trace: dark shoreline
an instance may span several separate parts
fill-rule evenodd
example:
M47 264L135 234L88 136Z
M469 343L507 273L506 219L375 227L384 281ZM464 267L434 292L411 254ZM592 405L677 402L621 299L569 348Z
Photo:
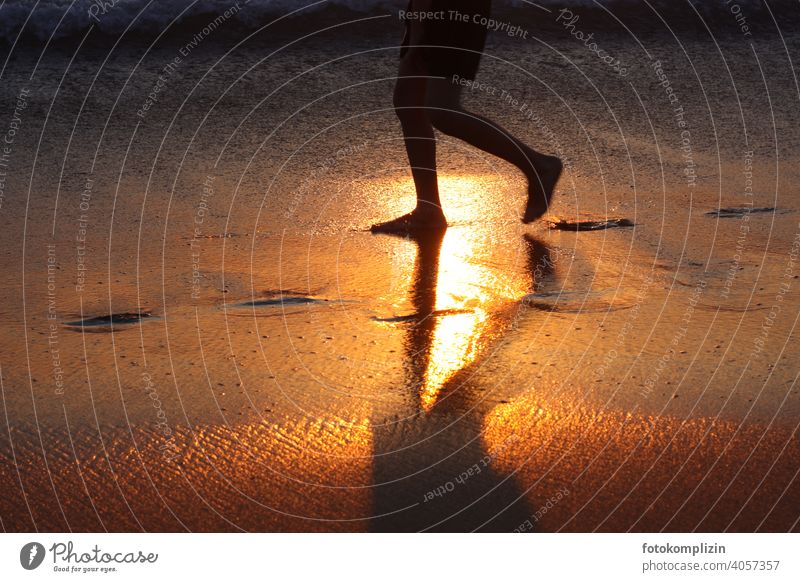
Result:
M684 6L659 9L658 15L639 4L614 11L582 6L569 8L575 27L609 38L629 37L633 35L640 40L687 35L696 41L698 36L723 40L739 37L743 40L757 42L760 37L791 36L800 24L800 13L791 2L781 0L759 10L751 6L744 7L738 17L726 6L704 6L695 11ZM245 22L232 17L213 32L214 45L231 46L245 39L256 44L273 44L311 34L327 27L346 23L351 40L390 41L402 33L402 24L395 13L382 8L365 12L337 6L332 6L309 14L283 18L281 14L264 15L255 22ZM129 21L117 23L111 31L97 26L89 32L87 27L75 27L68 34L58 33L49 38L40 31L34 31L29 23L20 37L18 28L10 34L0 35L0 44L7 48L13 42L17 42L17 50L40 48L48 41L52 48L67 51L75 48L83 41L85 47L107 47L117 41L128 26ZM169 26L167 31L153 23L132 26L125 34L126 44L179 44L187 42L219 15L215 11L185 17ZM496 7L492 18L527 29L532 36L543 39L558 38L566 34L564 20L559 21L556 9L549 15L536 9ZM495 31L489 35L499 41L505 34ZM392 25L383 27L377 24L383 21ZM388 16L385 20L371 17Z

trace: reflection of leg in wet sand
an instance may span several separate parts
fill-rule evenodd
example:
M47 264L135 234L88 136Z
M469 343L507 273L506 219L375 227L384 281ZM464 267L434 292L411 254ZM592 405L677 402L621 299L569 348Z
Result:
M402 128L417 195L417 206L412 212L391 221L372 226L373 232L405 232L417 230L446 228L447 224L440 200L437 181L435 128L445 134L458 138L519 168L528 179L528 199L522 222L534 221L546 212L554 189L562 170L562 162L556 157L544 155L532 149L496 123L466 110L461 105L462 82L470 82L475 78L486 36L486 27L457 19L408 21L394 97L394 105ZM411 0L410 11L457 10L464 14L489 15L492 2L488 0Z
M531 515L512 477L498 473L492 466L493 458L507 446L513 446L513 438L491 450L486 450L481 433L485 409L482 405L483 392L474 393L470 386L460 381L446 383L433 400L426 393L436 366L434 344L438 327L444 318L460 316L435 311L443 232L435 232L415 237L417 256L410 295L415 315L408 323L405 356L407 362L405 384L413 398L405 413L374 426L373 515L370 528L374 531L513 531Z
M523 236L527 250L528 256L528 265L531 276L531 292L535 293L539 291L544 283L553 277L555 264L550 250L545 244L535 237L529 234Z

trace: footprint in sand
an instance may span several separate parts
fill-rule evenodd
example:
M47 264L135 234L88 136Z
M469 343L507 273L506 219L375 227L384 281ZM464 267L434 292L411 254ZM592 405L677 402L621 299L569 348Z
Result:
M429 318L444 317L454 315L460 315L474 313L474 310L468 309L442 309L440 310L436 310L426 314L415 313L413 314L387 317L372 316L371 320L376 322L383 323L406 323L410 322L414 323L418 323Z
M635 223L631 220L627 218L616 218L600 220L569 220L557 218L548 222L549 228L557 230L570 231L594 231L615 228L634 227Z
M295 308L304 306L311 307L325 305L334 305L339 306L351 302L339 299L335 300L324 298L319 298L297 291L271 291L264 294L265 296L261 298L224 305L228 309L265 309L261 316L267 317L280 316L284 315L283 309L277 309L273 310L269 308ZM253 316L253 311L246 312L240 316Z
M261 299L243 302L232 305L229 307L266 307L289 306L316 304L324 303L326 300L316 299L311 297L301 296L285 296L278 298Z
M142 310L134 312L125 312L87 318L63 323L67 328L76 331L89 331L99 333L106 333L114 331L118 329L125 329L144 320L154 318L151 312Z
M774 207L728 207L706 212L706 216L720 218L734 218L756 213L784 213L789 211L784 210L780 210Z
M604 313L631 308L635 303L631 297L621 296L618 289L602 291L564 291L531 293L523 297L521 301L524 306L540 311L569 314Z

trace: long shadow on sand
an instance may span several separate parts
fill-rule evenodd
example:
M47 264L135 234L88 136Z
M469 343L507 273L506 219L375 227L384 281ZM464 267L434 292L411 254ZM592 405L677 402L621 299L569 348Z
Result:
M408 326L405 344L405 384L414 401L405 417L396 417L374 426L373 515L370 526L371 531L409 532L414 531L466 532L473 531L510 532L520 527L532 514L512 476L501 474L493 468L491 459L501 451L487 449L481 435L482 422L487 409L494 404L486 401L488 387L474 387L462 379L469 363L459 371L458 353L448 353L446 327L470 326L469 313L442 311L437 302L437 291L449 282L440 279L443 275L440 265L443 234L430 234L413 239L417 249L413 278L409 292L414 314L403 322ZM546 276L551 265L546 247L535 239L526 237L531 276ZM493 322L482 321L484 330L495 329L500 335L508 330L519 304L508 302L492 315ZM491 344L491 334L478 338L475 343ZM442 369L449 367L456 372L448 376ZM499 448L514 445L511 439Z

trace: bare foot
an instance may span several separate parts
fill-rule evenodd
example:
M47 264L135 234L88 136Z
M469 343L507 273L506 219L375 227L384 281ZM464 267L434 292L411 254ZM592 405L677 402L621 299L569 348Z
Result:
M447 227L447 221L443 213L439 210L435 212L427 211L423 212L416 208L414 211L389 221L372 225L370 229L372 233L379 234L401 234L412 233L422 231L430 231L445 230Z
M552 156L541 156L535 166L536 173L529 177L529 188L527 204L522 222L527 224L541 217L547 212L554 190L563 170L563 164L559 158Z

